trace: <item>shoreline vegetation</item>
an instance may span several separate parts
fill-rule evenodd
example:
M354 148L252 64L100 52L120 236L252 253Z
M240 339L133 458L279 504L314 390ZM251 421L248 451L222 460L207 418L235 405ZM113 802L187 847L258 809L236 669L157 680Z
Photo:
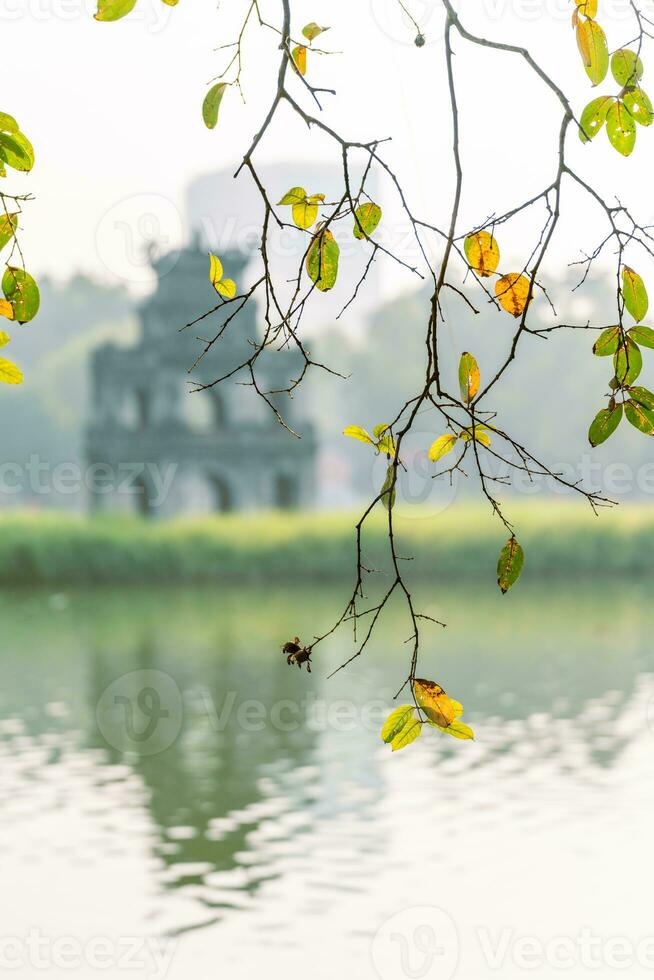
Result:
M355 526L357 511L238 514L148 522L126 517L84 518L53 512L5 512L0 515L0 584L6 587L44 585L49 586L237 582L270 583L350 581L355 569ZM513 505L510 513L526 556L524 582L553 576L571 579L650 574L654 534L654 507L643 505L606 509L596 518L588 508L561 502ZM406 517L396 515L398 552L408 558L415 581L495 578L498 555L508 536L485 507L463 504L438 512L407 507ZM380 510L367 525L363 543L364 565L388 572L386 514Z

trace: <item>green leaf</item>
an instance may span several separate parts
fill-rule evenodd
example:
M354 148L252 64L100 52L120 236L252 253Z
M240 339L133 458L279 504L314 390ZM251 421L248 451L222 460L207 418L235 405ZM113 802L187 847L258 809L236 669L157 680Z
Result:
M404 705L398 707L391 712L384 723L381 732L381 739L386 743L390 743L402 730L414 716L415 712L415 705Z
M356 219L353 230L354 237L358 239L364 239L365 235L370 236L374 231L380 222L382 215L381 208L376 204L369 202L358 207L355 212Z
M302 32L303 36L311 42L318 36L328 30L329 30L329 27L320 27L316 22L310 22L303 28Z
M4 248L7 243L14 237L14 233L17 227L18 221L18 213L8 214L3 212L0 216L0 249Z
M522 571L524 564L524 552L521 546L513 535L506 543L500 554L497 567L498 585L504 595L518 579Z
M439 725L432 721L428 721L428 724L453 737L465 740L474 740L474 732L470 726L458 720L456 720L446 727Z
M305 189L301 187L293 187L287 192L278 203L278 205L294 205L302 202L307 199L307 193Z
M624 156L629 156L634 149L636 138L636 126L633 118L622 101L615 101L608 111L606 119L607 133L609 140L614 148Z
M609 64L609 52L605 33L596 21L589 19L578 23L576 33L578 46L586 72L594 86L602 82L607 75Z
M203 121L208 129L212 129L216 126L222 99L227 88L227 83L221 82L213 86L206 95L203 101L202 110Z
M17 121L10 115L0 111L0 132L16 133L20 130Z
M622 276L622 293L626 309L636 321L638 324L645 316L648 309L648 295L643 280L634 270L627 266L624 266Z
M307 229L311 227L317 219L318 213L318 204L305 200L292 205L292 215L296 226L302 229Z
M473 400L479 389L480 381L480 374L478 365L473 355L468 352L463 352L460 360L458 374L460 391L462 399L467 405Z
M446 434L436 439L432 444L428 453L429 458L432 462L436 462L450 452L454 447L457 441L457 436L453 434Z
M641 125L646 127L652 124L654 117L654 111L651 101L645 92L641 88L637 87L628 90L624 95L623 100L626 107L636 122Z
M394 439L390 433L387 433L380 438L377 447L379 453L387 454L389 456L394 456L396 448Z
M639 375L642 369L642 355L639 348L630 337L626 336L624 342L620 345L614 358L615 376L620 386L631 385Z
M622 405L617 403L613 409L604 409L600 410L590 426L588 436L591 446L595 447L606 441L615 430L619 424L622 417Z
M623 87L628 85L633 86L642 78L643 72L643 63L636 53L628 49L623 48L614 52L611 59L611 71L616 82Z
M394 507L396 500L396 480L394 467L392 463L388 468L385 480L380 492L380 498L383 505L389 511Z
M7 384L21 384L23 380L23 375L21 370L13 363L5 359L0 358L0 382Z
M374 446L375 442L366 430L359 426L352 425L347 427L343 430L343 434L348 437L353 438L365 443L368 443Z
M602 128L606 120L607 113L613 102L613 97L607 96L601 96L591 101L585 108L581 116L580 123L579 136L582 142L588 142L593 139Z
M615 354L617 350L621 334L621 330L619 326L614 326L606 329L602 332L593 346L593 353L597 356L606 356Z
M644 387L636 386L628 389L632 399L650 410L654 410L654 394Z
M2 289L5 297L12 307L15 321L22 323L28 322L36 316L40 303L40 293L37 283L30 274L19 268L7 267L2 279Z
M95 19L99 21L109 22L118 20L130 13L136 4L136 0L98 0L98 5Z
M654 331L652 328L642 325L638 325L627 330L628 336L637 344L654 350Z
M321 228L314 236L308 251L306 261L306 268L309 276L319 290L324 292L333 288L337 278L340 249L332 234L329 230Z
M625 404L625 415L629 422L636 428L647 435L654 435L654 411L645 407L636 401L628 400Z
M0 149L3 159L8 165L17 170L23 172L29 172L32 168L34 164L34 150L29 140L20 132L11 135L0 133Z
M412 719L396 736L391 743L392 751L397 751L404 748L416 740L421 734L423 723L417 719Z

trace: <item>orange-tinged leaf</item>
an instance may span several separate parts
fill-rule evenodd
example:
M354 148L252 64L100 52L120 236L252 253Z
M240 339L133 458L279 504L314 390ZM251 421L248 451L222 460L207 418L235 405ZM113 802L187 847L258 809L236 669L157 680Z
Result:
M14 314L12 305L6 300L0 298L0 315L10 320L14 320Z
M307 68L307 48L304 46L296 46L292 52L292 61L296 71L301 75L305 76Z
M530 291L530 281L525 275L517 273L508 273L496 281L495 290L497 298L504 309L515 317L521 316L526 308Z
M313 238L306 257L306 268L309 276L319 290L324 292L332 289L337 279L340 249L333 235L328 229L319 228Z
M462 400L468 404L472 401L479 389L480 381L480 373L478 365L473 355L468 352L463 352L459 365L459 383Z
M440 685L432 681L421 679L415 679L413 683L415 697L418 704L428 718L438 726L446 728L459 718L463 712L462 705L448 696Z
M500 251L495 237L486 231L477 231L467 236L464 243L464 251L470 267L481 277L487 277L494 273L499 265L500 257Z

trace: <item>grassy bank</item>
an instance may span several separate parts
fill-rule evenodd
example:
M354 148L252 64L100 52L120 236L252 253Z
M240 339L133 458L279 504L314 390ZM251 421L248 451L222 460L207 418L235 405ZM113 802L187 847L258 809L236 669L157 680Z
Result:
M332 580L352 573L354 556L353 513L237 515L160 523L118 518L85 520L57 514L10 514L0 517L0 582L3 586L44 584L50 586L140 582L163 583ZM630 575L649 575L654 547L654 509L625 507L603 512L598 519L586 508L560 504L511 507L519 539L527 554L524 578ZM411 574L444 580L492 575L505 534L484 508L462 504L435 515L414 509L412 517L398 517L397 539L400 553L416 557L410 565ZM364 540L366 564L387 568L384 513L372 518Z

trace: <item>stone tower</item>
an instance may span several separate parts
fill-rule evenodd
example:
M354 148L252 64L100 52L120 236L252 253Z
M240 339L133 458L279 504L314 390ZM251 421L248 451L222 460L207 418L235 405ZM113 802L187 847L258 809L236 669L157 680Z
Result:
M313 504L316 448L312 425L295 413L293 401L284 395L279 405L289 423L303 438L296 439L278 423L270 409L251 387L236 383L250 380L244 373L202 392L191 393L192 382L207 383L226 373L253 351L247 339L257 337L256 311L253 300L235 317L205 359L188 374L203 346L197 337L213 337L228 316L222 310L180 333L181 326L220 303L208 279L208 253L193 245L152 262L158 278L156 291L139 307L140 338L133 348L110 343L97 349L92 359L91 420L87 429L86 456L93 477L89 482L92 508L108 511L135 511L146 516L170 516L176 513L306 507ZM296 352L284 351L262 357L256 378L266 391L283 387L302 370ZM221 255L225 274L244 287L246 257L232 252Z

